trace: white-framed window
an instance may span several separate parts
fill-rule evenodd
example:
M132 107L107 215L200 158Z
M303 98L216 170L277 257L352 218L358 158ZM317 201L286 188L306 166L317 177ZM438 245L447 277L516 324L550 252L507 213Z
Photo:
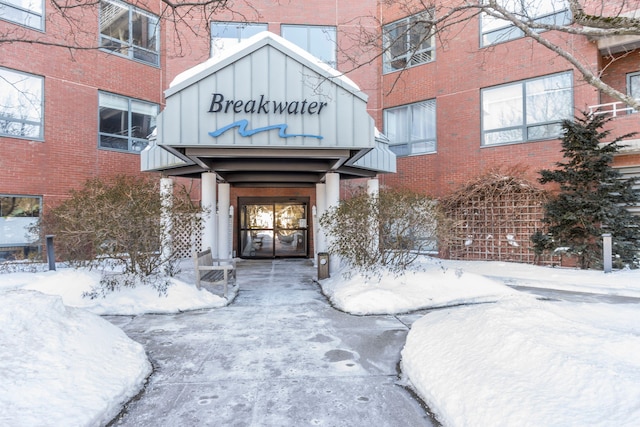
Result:
M40 30L44 30L44 21L43 16L44 4L43 0L0 0L0 19L9 21L28 27L34 28Z
M141 152L148 144L148 138L155 126L159 105L109 93L99 92L99 148L130 152Z
M39 140L43 140L43 91L44 81L43 77L7 69L0 67L0 136L6 136Z
M435 40L428 22L433 15L433 11L428 11L405 18L383 26L383 46L384 50L383 63L383 72L387 73L430 62L435 60Z
M210 57L219 56L224 50L236 45L243 40L261 32L268 30L268 25L260 23L219 22L210 22L211 32L211 48Z
M563 25L568 24L571 20L571 14L569 9L567 0L498 0L498 3L523 21L532 21L540 24L559 25ZM481 46L487 46L523 37L524 35L521 30L514 26L512 22L483 13L480 16Z
M432 99L416 103L387 109L384 110L384 124L385 134L389 140L389 148L398 156L405 156L430 153L436 152L436 99Z
M571 119L573 115L573 82L571 71L483 89L481 91L482 121L482 146L557 138L561 136L561 122L566 119Z
M100 0L100 16L99 20L100 32L100 47L108 51L133 59L154 65L159 65L159 41L160 29L158 16L121 2L112 0Z
M336 26L317 26L295 25L281 25L281 32L282 37L302 48L333 68L337 66L336 54L337 48Z

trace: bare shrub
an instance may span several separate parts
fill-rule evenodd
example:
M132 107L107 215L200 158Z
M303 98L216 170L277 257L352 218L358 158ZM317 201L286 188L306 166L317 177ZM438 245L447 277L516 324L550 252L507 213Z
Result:
M176 272L177 250L162 253L162 247L170 247L168 228L173 222L183 227L194 227L194 232L201 225L195 215L199 210L190 200L185 188L180 187L175 191L171 203L165 203L165 210L163 214L163 199L160 192L158 180L122 175L111 179L99 178L88 180L81 189L71 191L68 199L44 214L40 229L41 233L55 235L56 254L59 258L77 266L108 268L121 274L119 278L111 276L103 280L103 289L112 290L118 287L112 282L120 280L125 287L141 283L150 283L161 293L166 292L167 285L161 280L150 280L151 277L171 275ZM184 221L185 214L193 216L193 221Z
M426 196L404 190L382 189L375 198L362 191L325 212L320 219L320 223L329 237L328 250L348 263L355 271L368 275L378 275L381 268L399 275L408 268L420 254L434 248L439 240L445 235L447 221L441 214L437 203Z

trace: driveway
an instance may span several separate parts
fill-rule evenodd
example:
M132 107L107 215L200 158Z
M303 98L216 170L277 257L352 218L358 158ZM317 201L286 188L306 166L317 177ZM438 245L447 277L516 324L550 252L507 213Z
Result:
M314 281L315 271L310 260L286 260L245 261L238 264L239 294L229 307L174 315L112 316L107 318L144 346L155 369L146 388L111 425L117 426L394 426L437 426L418 401L404 388L397 384L400 355L413 316L352 316L332 309Z

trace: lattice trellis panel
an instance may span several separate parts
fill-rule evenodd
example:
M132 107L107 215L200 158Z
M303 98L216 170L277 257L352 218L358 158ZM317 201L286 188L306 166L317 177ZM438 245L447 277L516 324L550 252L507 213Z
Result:
M547 264L558 263L560 259L553 259L549 257L537 258L530 240L531 235L544 227L541 221L544 215L543 205L546 198L543 192L518 179L501 176L493 176L494 181L484 179L452 195L445 203L447 215L453 222L453 236L447 248L449 258L463 260L492 260Z
M187 258L192 257L194 251L202 251L202 238L203 222L197 223L196 218L192 216L186 216L173 225L172 230L172 241L179 258ZM229 235L227 236L229 249L233 247L233 221L234 217L232 213L228 216L228 225ZM221 219L218 215L218 221Z
M198 226L196 223L196 218L193 216L185 216L172 226L172 242L179 258L191 258L194 250L201 250L202 242L202 225Z

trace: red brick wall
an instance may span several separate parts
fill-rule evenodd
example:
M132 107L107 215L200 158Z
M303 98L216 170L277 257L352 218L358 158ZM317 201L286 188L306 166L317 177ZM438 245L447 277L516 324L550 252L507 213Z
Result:
M163 73L162 68L145 64L94 49L71 51L67 49L35 44L31 45L13 43L0 46L0 66L37 75L44 77L44 141L36 141L14 138L0 137L3 153L0 157L0 193L35 195L43 195L45 206L57 203L64 198L70 189L79 187L88 178L118 174L140 174L140 155L98 149L98 91L106 91L121 95L161 104ZM94 46L98 43L97 10L84 9L73 12L93 34L76 33L86 45ZM45 41L59 42L68 35L68 28L56 16L49 16L44 35L31 30L24 30L27 35L33 35ZM4 30L14 31L21 28L0 20L0 33Z
M552 167L561 157L559 140L551 140L487 147L481 147L481 89L488 87L571 70L568 63L530 39L523 38L480 49L479 19L475 18L453 29L437 41L436 61L383 76L383 109L435 98L437 111L437 153L398 158L398 173L381 176L381 182L386 185L407 187L434 196L446 194L488 170L516 168L526 170L526 177L536 180L538 170ZM550 32L544 35L561 43L574 53L597 64L599 59L597 48L583 37L571 36L565 41ZM582 76L574 71L574 105L576 115L598 101L597 91L582 81ZM384 22L399 18L397 7Z

